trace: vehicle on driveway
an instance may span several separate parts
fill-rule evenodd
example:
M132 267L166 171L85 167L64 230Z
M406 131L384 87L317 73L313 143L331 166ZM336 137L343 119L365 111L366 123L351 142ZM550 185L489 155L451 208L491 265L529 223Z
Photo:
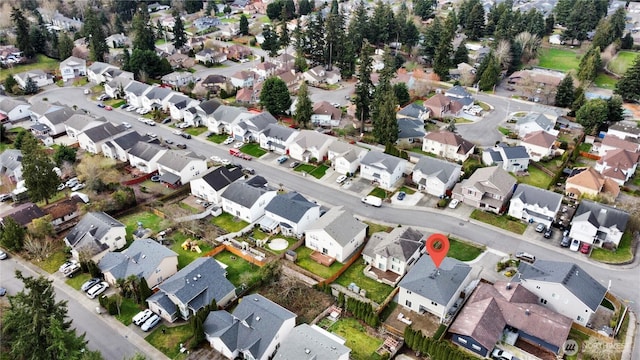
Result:
M137 314L132 318L132 321L135 325L140 326L150 318L150 317L155 314L149 309L145 309Z
M82 291L86 292L94 286L101 282L101 279L99 278L93 278L86 281L86 282L82 284L81 289Z
M299 164L300 166L300 163L296 161L293 162L289 165L291 169L292 168L296 168Z
M576 239L573 239L569 248L572 251L578 251L580 247L580 241Z
M66 269L77 263L75 260L70 260L72 261L67 261L60 266L59 268L59 272L64 274Z
M587 243L582 243L581 247L580 248L580 252L584 254L588 254L590 253L591 245Z
M553 235L553 230L552 232L551 228L547 228L549 229L546 229L543 235L543 237L548 239L552 237Z
M567 236L563 236L562 241L561 239L560 246L563 247L569 247L571 243L571 239Z
M80 183L76 184L73 188L72 186L71 191L78 191L83 189L87 186L83 183Z
M516 252L515 256L517 259L531 263L534 263L536 259L534 255L524 252Z
M157 138L157 134L149 132L150 133L145 134L149 137L153 139L156 139Z
M279 164L283 164L285 162L289 159L288 156L284 155L280 157L277 160L277 161Z
M130 112L136 110L136 107L132 105L130 105L124 108L124 110L128 112Z
M74 264L66 269L64 273L65 276L71 278L77 273L80 272L81 268L82 267L78 264Z
M153 314L150 318L145 321L141 327L141 330L145 332L149 331L159 323L161 319L157 314Z
M12 198L11 194L5 193L1 194L0 195L0 202L8 201L8 200L12 199ZM61 183L63 190L65 185Z
M540 223L538 223L535 229L536 232L541 233L545 231L546 227L544 224Z
M404 191L400 191L397 196L397 200L402 201L406 197L406 193Z
M8 256L7 253L1 250L0 251L0 260L4 260L7 259Z
M338 184L342 184L347 178L347 176L345 175L340 175L336 180L336 181Z
M79 178L78 180L77 176L66 181L65 186L69 188L70 188L78 184L79 182Z
M235 149L239 149L245 144L241 142L236 142L233 146Z
M449 204L448 207L451 209L455 209L459 204L459 200L457 199L452 199Z
M222 143L225 145L229 145L233 143L235 141L234 138L230 137L229 137Z
M87 295L90 299L94 299L97 296L101 294L105 291L106 291L109 286L108 283L107 283L103 281L95 285L91 288L88 290Z
M495 349L494 349L491 355L491 357L495 360L515 360L515 358L513 355L506 351L497 348Z

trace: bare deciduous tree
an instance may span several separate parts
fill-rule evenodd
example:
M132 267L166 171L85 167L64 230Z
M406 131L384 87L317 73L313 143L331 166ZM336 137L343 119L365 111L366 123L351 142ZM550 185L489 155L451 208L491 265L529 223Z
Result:
M48 257L51 253L54 247L53 240L49 237L38 238L30 234L28 234L25 239L24 244L24 248L30 256L38 261L42 261Z
M78 177L83 181L85 181L88 188L94 190L100 185L100 180L103 184L107 184L117 182L121 179L120 173L114 168L115 160L106 158L101 156L90 156L85 154L77 168Z
M521 46L522 50L522 62L526 64L528 62L533 59L537 57L540 48L541 40L537 35L526 32L522 32L516 36L515 41Z
M494 55L498 63L502 69L507 69L511 63L512 59L510 41L502 39L498 44L494 51Z

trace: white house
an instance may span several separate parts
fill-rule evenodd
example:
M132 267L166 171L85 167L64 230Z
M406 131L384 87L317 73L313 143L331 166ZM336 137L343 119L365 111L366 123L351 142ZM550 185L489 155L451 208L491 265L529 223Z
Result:
M407 165L407 161L403 159L374 150L369 152L360 160L360 176L364 179L379 183L379 187L389 190L393 189L397 183L401 180Z
M343 141L335 140L328 147L327 157L330 162L332 167L337 173L345 175L348 174L354 174L359 169L362 158L367 154L368 150L355 145L349 144Z
M162 83L169 85L173 87L180 87L185 86L190 83L195 83L195 78L192 73L188 72L173 72L163 76L161 79Z
M86 64L86 60L74 56L70 56L70 57L61 62L59 66L60 71L63 81L67 81L81 76L86 76L87 71Z
M264 215L267 204L277 195L277 191L267 186L267 180L260 176L256 176L245 181L231 183L221 195L222 205L223 211L241 219L249 223L253 223Z
M563 195L557 193L539 188L526 184L519 184L516 189L510 201L508 215L528 222L535 222L544 224L548 228L550 228L562 204Z
M618 185L622 186L634 176L637 168L638 161L640 157L640 152L631 152L624 149L616 149L612 150L608 150L596 163L594 169L599 172L604 176L618 183Z
M356 219L352 213L341 206L332 208L306 229L305 236L305 246L313 250L336 259L336 261L343 263L346 260L364 243L368 225Z
M138 142L129 149L128 154L128 160L130 165L146 173L151 173L158 170L158 159L165 154L168 150L157 144L142 142Z
M126 244L126 232L125 225L107 214L103 212L88 212L72 230L68 233L64 239L67 246L71 247L71 252L74 259L79 260L81 255L86 259L91 259L98 260L108 251L114 251L123 248Z
M77 112L67 106L53 105L40 117L37 119L36 123L44 125L47 127L49 135L54 136L64 133L66 129L65 126L65 122L73 115Z
M142 97L145 92L149 91L152 87L144 83L135 80L130 82L124 87L125 97L127 103L133 106L138 107L143 107Z
M507 172L514 172L514 173L526 171L528 170L529 162L529 155L524 146L509 146L501 144L492 148L487 149L483 152L482 157L483 163L488 166L497 165Z
M135 131L131 130L104 142L102 145L102 153L104 157L124 162L129 162L129 152L138 142L147 142L151 139L144 135L144 136Z
M464 139L460 135L447 131L435 131L426 134L423 141L422 150L450 160L464 162L472 154L475 149L475 145L472 143Z
M462 166L445 160L425 156L420 159L413 169L412 180L417 185L419 190L438 197L449 195L450 191L460 178Z
M224 134L222 133L232 134L232 126L237 120L251 115L246 108L231 106L222 104L213 112L212 116L208 117L207 127L210 132L217 134Z
M349 360L351 350L343 344L346 340L316 325L309 325L304 323L295 327L284 340L273 359L279 360L315 359L320 360Z
M102 146L106 141L110 140L126 131L125 127L121 125L116 125L110 122L105 122L93 127L85 130L78 135L78 143L82 149L93 154L98 154L102 152Z
M205 200L210 203L216 204L220 203L222 192L232 183L244 176L244 175L241 169L236 167L229 169L223 166L210 169L210 171L206 172L203 176L192 179L189 183L190 184L191 194Z
M472 279L470 266L454 258L446 257L437 269L431 257L425 255L420 258L398 285L398 304L418 314L431 313L440 319L440 323L444 323L449 311L460 298Z
M181 94L175 93L169 97L167 101L169 108L170 114L173 119L182 119L185 117L183 111L199 104L198 100L193 99ZM190 126L199 126L199 123L191 123Z
M270 62L261 62L251 69L257 76L260 79L265 79L275 74L277 67L276 65Z
M640 138L640 127L636 126L630 125L624 122L620 122L613 125L609 126L607 131L607 135L612 135L617 137L621 139L636 139L636 140Z
M308 130L300 130L296 137L289 147L289 155L294 159L305 162L309 162L313 159L319 162L324 161L326 158L329 145L336 139L333 137L316 131Z
M261 229L266 232L272 233L278 230L285 236L295 236L300 238L308 227L320 217L320 206L317 204L308 200L303 196L296 192L288 192L290 193L279 194L270 201L265 208L265 215L260 222Z
M394 286L397 282L419 258L425 246L426 239L426 235L409 227L396 227L390 233L382 232L378 232L371 235L369 240L362 251L362 256L364 260L368 265L365 269L365 275Z
M238 72L234 73L229 79L232 85L236 88L242 88L253 87L254 83L255 76L253 72L243 70Z
M575 213L571 223L570 237L595 246L601 247L612 246L617 247L627 227L630 216L627 212L610 206L588 200L582 200Z
M342 118L342 111L326 101L321 101L313 105L313 113L311 116L311 123L316 126L335 127L339 126Z
M291 312L259 294L251 294L242 298L232 314L224 310L211 312L207 317L203 325L206 338L209 342L211 347L228 359L245 358L243 359L265 360L272 359L280 344L295 327L296 315Z
M165 107L169 97L175 93L169 89L158 86L152 86L138 98L142 108L149 110L158 109L165 109Z
M160 181L171 186L177 186L188 183L197 176L207 170L206 160L196 155L195 153L170 150L162 155L157 161L160 178Z
M525 288L537 296L540 304L554 311L570 318L576 323L586 327L591 321L607 292L607 288L581 268L573 263L542 260L537 260L533 265L526 262L521 262L518 269L518 276L514 277L514 281L519 281Z
M24 89L29 78L36 84L38 88L53 84L53 77L46 73L42 70L38 69L27 71L19 73L13 75L13 77L21 88Z
M127 94L124 93L124 88L128 86L129 83L133 81L133 79L123 76L117 76L108 82L104 84L104 92L109 96L114 99L123 97Z
M550 157L554 155L554 147L557 137L554 135L542 130L530 132L524 136L520 142L520 146L524 146L529 155L530 160L538 162L545 158Z
M290 145L294 140L298 134L298 130L280 125L275 123L269 123L263 131L259 135L260 148L280 154L286 154Z
M25 101L20 100L6 97L0 100L0 122L4 122L7 121L12 122L16 122L27 118L31 116L31 110L30 112L31 105Z
M95 62L87 68L87 76L89 81L93 83L99 84L107 82L107 78L105 76L106 71L110 69L118 69L118 67L102 62L96 62Z
M556 136L559 134L558 130L554 130L555 122L555 118L551 118L547 115L535 112L531 112L524 116L516 119L515 130L518 134L518 138L524 138L528 134L532 132L539 131L544 131Z
M0 174L8 176L10 181L16 183L22 180L22 154L21 150L13 149L5 149L0 155Z
M233 123L231 128L233 137L238 141L243 142L260 142L260 135L268 126L277 124L277 119L267 111L264 111L258 114L251 114L251 116L244 117L237 120Z
M103 117L97 118L97 119L85 114L79 113L70 116L64 123L66 133L69 138L77 140L78 135L79 135L86 130L104 124L107 120Z
M498 166L496 166L476 169L470 177L455 185L452 193L452 197L466 204L482 210L500 214L506 210L506 205L512 194L517 181L508 173Z

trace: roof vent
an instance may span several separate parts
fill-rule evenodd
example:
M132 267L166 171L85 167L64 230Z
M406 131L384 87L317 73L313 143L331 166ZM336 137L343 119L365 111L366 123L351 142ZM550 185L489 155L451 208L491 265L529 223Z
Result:
M257 302L258 300L259 302L258 298L254 298L253 300Z
M526 308L525 313L528 317L530 315L530 311L531 310L527 309Z
M193 279L193 281L197 281L198 279L198 278L194 276Z
M256 316L255 320L258 321L260 321L261 318L258 316Z
M506 290L511 290L512 286L510 282L506 284Z
M146 257L146 255L144 254L140 257L143 259L147 258Z
M94 224L92 224L91 223L90 228L94 228Z
M201 274L197 274L197 277L200 278L201 278Z
M309 350L311 349L305 348L305 352L306 354L310 354L311 351Z

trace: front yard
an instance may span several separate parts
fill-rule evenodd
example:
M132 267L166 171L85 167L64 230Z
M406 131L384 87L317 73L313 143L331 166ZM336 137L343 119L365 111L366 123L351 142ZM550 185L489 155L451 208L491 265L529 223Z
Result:
M203 133L208 130L207 127L198 127L192 128L194 127L190 127L185 129L184 128L183 132L191 135L195 137Z
M519 234L523 234L528 226L520 221L512 220L506 215L498 215L491 213L485 212L476 208L471 214L470 218L498 227L505 230Z
M228 137L228 135L226 134L212 134L208 136L207 139L208 140L217 144L222 144Z
M594 248L591 254L591 258L597 261L605 263L615 264L624 263L629 261L633 259L632 243L633 235L627 231L623 235L618 247L616 251L612 251L600 248Z
M386 297L390 294L393 289L391 286L381 283L364 275L363 272L366 266L363 260L357 260L335 281L346 288L352 283L354 283L362 289L367 290L367 295L366 297L378 303L382 303Z
M317 166L310 164L301 164L294 169L294 171L299 172L303 172L308 174L318 179L321 179L325 174L328 169L327 165L321 164Z
M462 261L469 261L473 260L477 257L484 252L484 248L468 243L452 237L449 237L450 248L446 256Z
M164 325L159 326L149 335L144 339L149 343L164 354L171 359L186 359L188 355L180 353L179 344L183 344L192 337L193 333L191 327L188 323L184 325L168 327ZM165 330L163 334L163 329Z
M267 151L261 148L259 144L257 143L250 143L245 145L240 148L241 152L254 157L259 158L267 153Z
M296 250L297 256L296 264L301 267L321 277L326 279L333 275L341 268L343 264L336 261L329 267L320 264L310 258L313 250L305 246L301 246Z

